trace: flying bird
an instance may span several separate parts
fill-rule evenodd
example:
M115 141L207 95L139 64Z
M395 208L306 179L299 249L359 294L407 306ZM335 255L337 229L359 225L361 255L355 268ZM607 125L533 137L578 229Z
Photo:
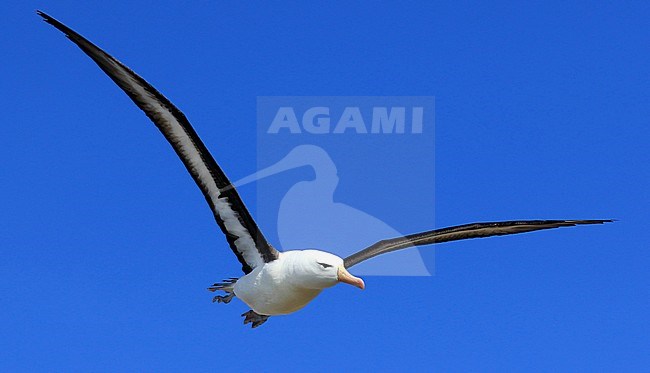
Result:
M402 249L451 241L483 237L514 234L554 228L590 224L601 224L613 220L537 220L476 223L434 230L381 241L345 258L320 250L298 250L279 252L266 240L235 189L209 152L183 113L166 98L142 78L116 59L65 25L41 11L36 11L44 20L62 32L86 54L111 78L152 121L168 141L202 192L214 216L230 247L242 266L243 276L224 280L209 287L210 291L222 291L224 295L216 295L212 302L229 303L235 296L252 308L241 316L245 316L244 323L256 328L266 322L270 316L289 314L302 308L312 300L323 290L343 282L364 290L365 282L348 271L352 266L379 255Z

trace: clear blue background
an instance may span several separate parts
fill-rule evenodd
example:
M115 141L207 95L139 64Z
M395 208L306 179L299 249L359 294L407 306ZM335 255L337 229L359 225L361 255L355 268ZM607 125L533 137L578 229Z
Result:
M648 230L650 110L648 5L640 1L622 4L556 3L478 5L471 2L429 3L293 5L282 2L203 2L193 6L178 2L30 2L2 6L2 145L0 149L0 370L7 371L55 370L62 371L193 371L390 369L411 370L641 370L650 366L650 298ZM216 280L240 273L200 194L172 151L148 120L100 70L58 31L40 21L34 9L47 11L130 65L183 109L229 176L234 180L256 171L255 104L260 95L436 95L436 226L515 218L618 218L618 223L446 244L436 248L436 276L428 278L368 278L365 292L342 285L329 290L298 314L274 318L256 331L240 325L244 304L214 305L204 287ZM418 229L418 210L394 212ZM242 197L254 207L256 190L248 188ZM427 165L413 164L414 173Z

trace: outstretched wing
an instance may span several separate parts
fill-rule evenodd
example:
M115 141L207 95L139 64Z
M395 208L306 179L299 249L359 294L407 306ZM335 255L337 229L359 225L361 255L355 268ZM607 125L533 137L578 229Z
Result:
M344 266L348 268L361 262L379 255L397 250L415 246L419 246L466 239L515 234L540 230L589 224L600 224L614 220L529 220L527 221L514 221L479 223L475 223L439 229L380 241L344 259Z
M146 81L120 62L65 25L41 11L36 11L44 20L62 32L96 63L134 102L146 114L162 133L171 145L201 190L230 246L240 262L245 273L262 264L277 259L279 254L267 241L262 234L234 188L227 188L230 183L182 112Z

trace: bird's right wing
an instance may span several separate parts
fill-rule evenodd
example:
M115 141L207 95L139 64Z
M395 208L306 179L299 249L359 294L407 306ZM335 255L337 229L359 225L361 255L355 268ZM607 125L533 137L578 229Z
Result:
M57 20L42 12L36 11L44 20L62 32L96 63L132 100L144 112L163 134L173 148L202 192L211 209L218 224L227 239L228 243L242 265L243 273L248 273L255 267L279 258L279 253L269 244L260 231L234 188L230 188L230 182L207 149L183 113L146 81L126 66L80 35Z
M524 221L514 221L475 223L439 229L380 241L344 259L344 266L348 268L373 257L386 253L406 248L452 241L493 236L515 234L540 230L591 224L600 224L614 221L612 220L526 220Z

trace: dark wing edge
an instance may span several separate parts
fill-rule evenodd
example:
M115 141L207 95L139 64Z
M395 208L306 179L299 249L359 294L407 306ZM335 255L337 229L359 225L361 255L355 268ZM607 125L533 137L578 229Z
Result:
M116 59L71 29L38 9L37 14L43 17L44 21L61 31L99 66L131 99L149 118L163 134L171 145L202 192L231 248L241 263L244 273L248 273L257 266L278 259L279 253L267 241L259 229L234 188L227 188L230 183L183 113L146 81Z
M615 221L610 219L604 220L532 220L474 223L433 230L380 241L344 259L344 266L348 268L373 257L386 253L406 248L466 239L515 234L562 227L568 227L580 225L601 224Z

